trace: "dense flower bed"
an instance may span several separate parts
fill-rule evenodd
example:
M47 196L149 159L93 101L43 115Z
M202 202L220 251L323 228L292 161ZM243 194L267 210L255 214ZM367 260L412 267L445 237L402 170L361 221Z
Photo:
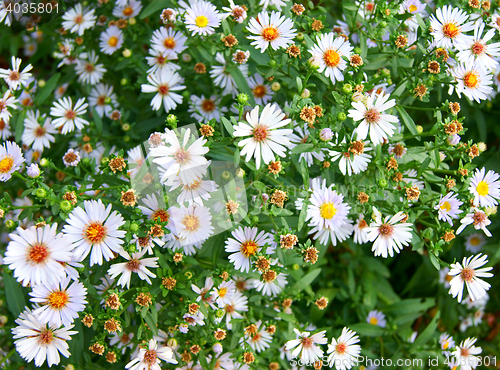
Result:
M475 0L448 3L431 1L328 1L286 2L282 0L220 1L125 0L53 1L4 0L0 2L0 145L2 288L0 295L0 368L13 369L48 367L71 369L236 369L373 368L380 367L469 369L500 366L498 278L494 275L500 260L496 214L500 192L497 93L500 89L500 17L497 3Z

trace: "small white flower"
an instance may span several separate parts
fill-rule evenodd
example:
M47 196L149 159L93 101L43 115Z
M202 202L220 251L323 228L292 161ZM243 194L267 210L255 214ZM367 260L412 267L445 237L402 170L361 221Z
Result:
M384 259L385 258L394 256L394 250L397 254L402 250L404 246L408 246L412 238L411 229L412 223L400 223L406 216L403 212L399 212L392 217L388 216L383 220L380 212L373 206L373 211L375 215L375 221L371 223L369 228L367 229L369 241L374 242L372 249L376 257L381 255Z
M103 76L107 71L102 64L97 64L99 58L95 51L91 51L90 53L82 53L79 59L76 59L76 63L75 70L79 76L78 81L82 83L87 83L91 85L94 85L98 83L102 80Z
M191 102L190 107L188 111L191 112L191 116L198 121L202 122L206 122L212 119L220 120L221 113L227 112L227 107L221 106L219 105L220 101L215 95L205 98L204 94L199 97L194 95L190 96Z
M483 234L475 233L472 234L467 236L465 242L465 246L466 250L472 253L478 253L486 243L486 240Z
M301 332L297 329L294 328L294 331L298 339L291 340L286 343L285 348L287 351L291 351L291 357L296 358L300 356L300 360L307 364L311 364L318 360L322 357L324 352L318 345L323 345L327 343L327 339L325 336L326 331L321 331L312 335L307 331Z
M45 148L50 148L51 144L56 141L52 134L56 134L58 132L52 122L50 118L45 115L40 116L40 112L37 110L35 111L28 111L27 116L24 121L24 126L25 128L21 139L24 145L31 146L33 149L41 152ZM39 123L39 118L40 120L45 123Z
M77 4L76 6L65 13L62 17L64 21L62 24L63 28L67 30L72 33L76 32L80 36L82 36L85 30L90 28L94 26L97 17L94 15L95 9L88 10L83 8L81 4Z
M482 21L478 21L475 25L474 30L474 36L468 36L460 43L456 44L458 50L457 57L458 60L466 65L472 64L477 60L485 70L490 71L496 68L499 64L496 60L500 55L500 43L495 43L487 44L495 35L495 30L493 29L488 30L483 38L482 36L485 25Z
M482 100L486 100L493 90L493 86L492 75L486 72L483 68L480 62L477 60L470 64L459 64L451 71L458 83L456 87L457 96L461 97L461 92L471 100L476 100L479 104Z
M482 277L492 277L493 274L486 272L493 269L492 267L478 268L488 263L487 255L478 254L478 255L463 258L462 264L458 263L451 264L451 268L449 275L454 277L450 282L450 288L449 292L454 298L458 296L458 302L462 302L462 297L464 285L465 283L468 292L472 301L482 298L491 285L480 279Z
M157 343L153 338L149 342L147 349L145 348L141 348L136 358L129 362L125 367L125 369L132 370L161 370L160 364L162 360L168 363L177 364L177 360L175 360L173 351L169 346L164 346L158 349Z
M223 14L223 16L227 18L227 17L231 16L235 22L242 23L247 17L247 11L242 6L236 5L234 4L233 0L229 0L230 7L223 7L222 9L228 13Z
M8 85L10 90L14 91L18 89L21 85L27 88L30 82L30 78L32 74L28 72L34 68L31 64L27 65L20 73L20 67L22 60L13 56L12 57L12 69L6 69L0 68L0 78L3 78Z
M210 237L213 233L214 228L211 222L212 217L208 208L204 206L195 203L187 207L180 205L180 208L174 207L171 208L172 220L173 225L177 231L180 238L187 244L191 244L204 241Z
M236 269L242 272L250 272L251 258L257 253L267 244L270 246L275 244L272 235L262 230L259 234L257 228L244 227L244 229L240 227L232 232L234 238L229 238L226 242L225 252L231 253L228 258L231 263L233 263ZM266 253L273 253L273 249L268 247Z
M375 310L369 312L367 317L366 320L369 324L379 326L383 328L386 326L386 321L385 316L382 312Z
M485 167L476 170L471 180L469 190L472 195L474 195L474 203L476 206L487 207L492 207L498 204L497 199L500 199L500 180L499 182L500 175L491 170L485 174Z
M225 305L230 304L233 297L236 293L236 289L234 281L223 281L218 287L214 288L211 294L212 298L217 304L221 308L225 307Z
M357 362L361 349L360 345L357 344L360 340L354 331L344 327L342 331L341 335L338 339L332 338L331 344L328 345L328 362L330 367L334 366L338 370L343 370L350 369Z
M270 13L263 11L258 14L258 22L256 18L251 18L247 27L248 31L254 35L246 37L249 39L254 41L250 44L261 50L262 54L270 45L274 51L280 48L284 48L293 43L293 40L297 34L295 29L293 29L293 23L291 19L286 18L279 12L274 11Z
M89 104L90 108L94 108L99 116L103 117L104 115L109 116L115 107L117 109L117 104L116 95L113 91L113 86L100 83L95 86L92 89L89 96Z
M12 95L10 91L6 91L3 96L0 100L0 120L7 122L5 123L9 123L11 115L9 108L16 109L18 109L17 105L15 104L19 101L14 97L16 96Z
M465 33L474 29L474 22L469 22L465 23L468 19L468 15L465 11L458 8L453 8L450 4L436 10L436 15L432 15L430 18L431 27L436 46L445 48L446 49L451 49L454 44L461 43L466 38Z
M298 145L307 143L310 136L310 132L307 126L307 123L305 123L302 128L299 124L294 130L288 137L290 141L288 148L291 150ZM304 159L308 166L312 166L315 159L321 163L325 158L324 151L328 150L326 148L316 149L312 148L311 150L300 153L299 158L299 162Z
M455 343L454 339L450 335L446 333L442 333L440 336L439 341L443 355L447 357L448 357L452 354L449 350L455 347Z
M327 34L322 34L316 37L317 43L308 51L312 56L312 63L318 66L318 72L320 73L325 72L325 76L334 84L338 81L343 81L344 77L342 72L347 68L347 63L343 58L344 56L348 58L353 48L348 40L347 42L343 37L335 37L334 32L331 32Z
M196 1L186 10L185 23L188 30L192 31L192 36L197 34L205 36L212 35L219 26L223 17L214 5L209 2L204 0Z
M121 275L117 283L117 285L124 287L130 288L130 281L133 273L137 274L141 280L146 280L150 285L152 283L149 277L156 278L155 274L148 270L148 268L155 268L159 267L157 263L158 257L142 258L147 251L146 247L142 251L134 253L131 255L125 251L121 251L121 256L129 261L126 262L112 264L107 273L114 279Z
M56 117L51 123L57 128L62 127L61 133L64 134L75 131L75 126L79 130L90 123L88 121L80 117L87 112L88 103L85 103L85 98L78 99L74 106L71 97L67 97L59 100L60 101L54 102L54 107L51 107L50 114L51 116Z
M178 54L182 53L187 47L185 44L188 38L179 31L174 31L173 28L168 28L162 27L154 32L151 38L151 46L152 50L158 51L164 53L171 59L177 59Z
M123 34L121 30L117 26L113 25L114 26L109 26L106 30L101 33L99 46L100 46L101 51L105 54L111 55L116 51L122 47L124 40Z
M112 14L116 17L120 18L129 19L137 16L140 12L142 8L141 2L137 0L127 0L120 4L117 3L114 9Z
M468 370L475 369L480 363L480 359L476 356L482 353L482 348L474 346L474 345L477 340L476 338L467 338L466 340L461 342L459 346L458 345L453 353L457 361L457 363L461 365L459 370Z
M37 163L32 163L31 165L26 168L28 177L33 178L35 178L39 176L40 174L40 170Z
M353 227L354 234L353 239L354 242L359 244L363 244L367 242L368 241L368 237L367 230L368 224L364 218L364 214L359 214L358 218Z
M153 73L148 75L147 78L149 84L141 84L141 91L147 93L157 93L150 103L154 110L159 110L163 102L163 104L166 112L176 108L177 104L181 104L183 100L183 96L173 92L185 89L184 85L179 84L184 82L182 78L178 73L166 68L162 68Z
M448 222L453 227L453 219L458 218L458 215L463 212L460 208L464 203L457 198L458 195L453 193L454 192L450 192L443 197L442 194L439 202L434 209L438 211L438 216L439 220Z
M213 66L210 72L210 77L213 78L213 84L223 89L222 95L226 95L230 94L234 96L238 93L238 89L230 71L226 68L227 64L223 54L217 51L215 58L216 62L220 63L220 66L216 65ZM244 77L246 77L248 73L248 64L239 64L238 67Z
M457 229L456 234L460 234L468 225L472 224L476 230L482 230L489 237L493 236L491 233L486 227L491 224L491 222L483 211L477 209L473 209L473 212L469 213L460 221L462 225Z
M23 162L25 162L25 158L23 156L21 148L15 143L10 141L5 141L0 148L0 181L4 182L8 180L12 177L12 173L20 169Z

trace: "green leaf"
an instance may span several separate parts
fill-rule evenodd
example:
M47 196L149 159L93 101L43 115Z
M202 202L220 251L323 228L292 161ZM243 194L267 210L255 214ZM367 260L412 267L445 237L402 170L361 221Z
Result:
M435 298L426 298L422 301L423 300L417 298L415 299L407 299L399 301L384 309L382 311L387 314L396 315L401 315L409 313L416 312L425 311L435 305Z
M235 68L230 71L231 76L232 76L239 91L244 93L248 95L250 104L253 106L257 105L256 104L254 98L253 93L248 84L247 80L239 68Z
M309 143L307 144L300 144L294 147L291 152L293 153L291 154L299 154L305 152L309 152L314 146L314 144Z
M299 92L302 92L303 86L302 81L300 77L297 77L296 80L297 84L297 88Z
M276 315L285 321L296 324L296 320L294 316L293 315L282 312L280 312Z
M233 126L230 121L225 118L226 117L221 117L221 120L224 126L230 135L232 136L235 130L234 130Z
M344 4L343 7L347 10L353 11L357 11L358 10L358 6L354 4Z
M404 109L397 105L396 104L396 108L404 123L412 135L417 135L416 139L420 141L420 137L418 136L418 132L415 124L413 120Z
M421 164L418 169L418 171L417 178L421 177L422 173L427 169L431 161L431 157L427 157Z
M297 293L304 289L304 288L312 283L321 272L322 268L318 268L307 274L300 279L295 283L291 289L291 291L295 291Z
M36 95L35 99L34 100L34 104L35 106L39 106L45 102L45 101L53 91L55 88L58 82L61 75L60 73L56 73L55 75L51 77L39 91Z
M16 141L20 141L24 132L24 122L26 111L22 111L17 118L17 120L15 128L15 139Z
M149 16L155 12L160 10L169 6L170 2L169 0L155 0L148 5L139 16L139 19L144 19Z
M427 28L421 16L417 12L416 17L417 21L422 30L426 30Z
M252 184L253 187L258 190L262 192L266 192L267 188L267 186L263 183L259 181L253 181Z
M302 208L299 215L298 226L298 230L299 232L302 228L305 222L307 215L307 207L308 209L305 199L303 202Z
M376 337L379 336L383 335L384 331L382 328L377 325L373 325L368 323L359 323L357 324L353 324L349 326L349 329L353 330L358 334L362 336Z
M17 318L24 309L26 305L25 298L23 294L23 291L19 283L11 276L5 272L3 272L4 288L5 289L6 301L8 308L12 315Z
M102 133L103 127L103 123L101 118L97 112L95 108L93 110L93 116L96 127L96 128L98 135L101 135Z
M423 332L418 336L417 337L412 346L410 349L410 352L416 351L419 347L427 343L434 333L438 325L440 316L440 311L437 311L437 312L433 319L432 320Z
M433 252L430 252L429 254L430 260L433 266L439 271L441 268L439 261Z
M144 318L149 327L155 336L156 335L158 334L158 329L156 325L157 323L152 314L148 312L145 316L145 318Z

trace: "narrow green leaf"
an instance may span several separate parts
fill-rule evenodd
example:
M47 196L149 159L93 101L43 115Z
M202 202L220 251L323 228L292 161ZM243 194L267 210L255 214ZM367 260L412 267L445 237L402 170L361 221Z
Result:
M294 147L291 152L293 153L291 154L299 154L305 152L311 151L311 150L314 146L314 144L309 143L307 144L300 144Z
M297 84L297 88L299 92L302 92L303 86L302 81L300 77L297 77L296 80Z
M61 75L60 73L56 73L55 75L51 77L39 91L36 95L35 99L34 100L34 104L35 106L39 106L45 102L45 101L53 91L55 88L58 82Z
M347 10L353 11L357 11L358 10L358 6L354 4L344 4L343 7Z
M8 308L12 315L17 318L24 309L26 305L25 298L23 294L23 291L19 283L11 276L5 272L3 272L4 287L5 289L6 301Z
M156 0L152 2L151 2L143 11L138 18L142 20L151 15L155 12L160 10L169 6L170 2L169 0Z
M15 140L19 142L21 139L24 132L24 127L25 111L23 111L18 115L15 129Z
M436 330L439 322L440 315L440 311L438 311L432 320L423 332L418 336L417 337L412 346L410 349L410 352L416 351L419 347L427 343L432 336Z
M399 301L384 309L382 311L387 314L389 313L393 315L401 315L414 312L420 312L425 311L435 305L435 298L427 298L423 300L416 298L418 299L407 299Z
M230 123L231 122L224 117L221 117L221 120L225 128L231 136L232 136L235 130L234 131L233 125Z
M431 157L427 157L421 164L418 170L417 178L418 176L419 178L422 174L428 167L431 161Z
M95 109L94 107L93 112L93 116L96 127L96 128L98 135L101 135L102 133L103 127L103 123L101 118Z
M158 334L158 329L156 325L157 323L152 314L148 312L145 316L144 318L149 327L155 336L156 335Z
M349 329L353 330L358 334L362 336L376 337L379 336L383 335L384 331L382 328L377 325L373 325L368 323L356 323L358 324L353 324L349 326Z
M412 135L418 135L418 132L415 124L413 120L406 111L406 110L397 105L396 104L396 108L404 123ZM420 141L420 137L418 136L415 138Z
M312 283L318 276L321 272L322 268L318 268L307 274L297 281L293 286L291 290L291 291L295 291L297 293L304 289L304 288Z
M430 260L433 266L439 271L441 268L440 264L437 258L434 254L435 253L431 252L429 254Z
M232 76L239 91L248 95L250 104L254 107L256 105L252 91L249 86L247 80L239 68L235 68L230 71L231 76Z

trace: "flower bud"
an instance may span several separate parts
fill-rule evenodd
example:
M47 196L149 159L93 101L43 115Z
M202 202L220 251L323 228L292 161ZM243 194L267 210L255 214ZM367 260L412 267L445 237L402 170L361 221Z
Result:
M126 58L127 58L131 57L132 53L130 49L125 49L122 53L122 55Z
M47 167L50 163L50 161L48 159L44 158L42 158L39 163L40 163L40 166L43 167Z
M235 172L236 177L241 178L243 178L244 177L246 173L245 172L242 168L238 168Z
M192 273L190 271L186 271L184 275L189 279L193 278L192 277Z
M365 98L364 94L363 94L360 92L356 92L351 96L352 101L357 102L363 101Z
M167 116L166 123L169 125L175 128L176 127L178 122L177 118L174 114L170 114Z
M480 142L478 143L477 144L478 148L480 152L483 152L487 150L487 147L485 143L484 142Z
M380 179L379 178L378 183L379 187L384 188L386 188L388 184L386 179L384 178Z
M218 342L213 345L213 351L218 354L223 352L223 348L222 344Z
M3 327L8 321L8 317L4 315L0 315L0 322L2 325Z
M130 136L126 135L123 137L123 141L125 142L129 142L130 140Z
M43 188L38 188L35 193L36 197L41 198L39 199L44 199L47 195L47 191Z
M385 21L381 21L380 23L379 21L379 26L382 28L386 28L387 26L387 22Z
M60 202L60 209L65 213L66 213L70 212L73 207L70 201L66 200L64 200Z
M252 216L252 222L255 224L259 223L260 219L258 216Z
M16 226L16 222L14 220L10 219L8 221L7 219L5 223L7 227L10 230L15 228Z
M178 344L178 343L176 339L174 338L170 338L167 342L167 346L168 346L175 350L176 348L177 350Z
M292 269L296 271L297 270L300 268L299 264L296 263L292 265Z
M342 112L339 112L337 115L337 119L342 122L343 120L344 122L347 118L347 117L346 113Z
M492 206L490 207L486 207L484 211L486 216L488 217L497 213L498 207L496 206Z
M125 123L122 125L122 129L125 131L129 131L131 126L129 125L131 124Z
M134 26L137 22L135 17L131 17L130 19L129 17L128 24L133 26L133 24Z
M241 93L237 95L237 99L238 103L243 104L247 103L249 99L248 95L244 93Z
M297 32L296 39L300 41L304 39L304 36L302 32L299 32L298 34Z
M383 76L388 77L392 74L391 73L389 69L385 68L381 71Z
M38 81L38 87L42 88L43 87L45 86L46 82L45 80L41 79L39 80Z
M192 59L190 55L186 53L185 52L182 56L182 60L187 63L191 61L191 59Z
M230 175L229 171L224 171L222 174L222 178L226 180L230 179L231 175Z
M455 135L448 136L447 139L448 144L453 146L458 144L459 143L461 138L458 134L453 134Z
M418 133L421 134L423 131L423 127L421 125L417 125L416 128Z
M348 84L344 84L342 89L345 94L348 94L352 92L352 85Z
M305 99L310 97L310 91L306 88L305 88L302 93L301 96L304 100Z
M271 60L270 59L269 64L271 67L275 67L276 65L277 64L275 60Z
M132 222L130 225L130 231L134 233L137 233L135 232L139 231L140 226L139 225L137 222Z
M329 128L325 128L320 131L320 140L324 141L326 142L331 140L333 136L333 133L331 129Z
M120 81L121 86L122 85L126 85L128 84L128 80L126 78L122 78Z
M218 309L216 312L216 317L218 318L222 318L224 316L225 312L223 309Z
M40 170L37 164L36 163L32 163L31 165L27 167L27 175L31 178L35 178L39 176L40 174Z
M276 92L280 90L281 86L279 82L273 82L271 86L272 91Z
M129 253L133 253L137 252L137 248L136 244L130 244L127 248L127 252Z
M74 366L72 364L68 364L70 365L65 366L65 370L75 370Z

